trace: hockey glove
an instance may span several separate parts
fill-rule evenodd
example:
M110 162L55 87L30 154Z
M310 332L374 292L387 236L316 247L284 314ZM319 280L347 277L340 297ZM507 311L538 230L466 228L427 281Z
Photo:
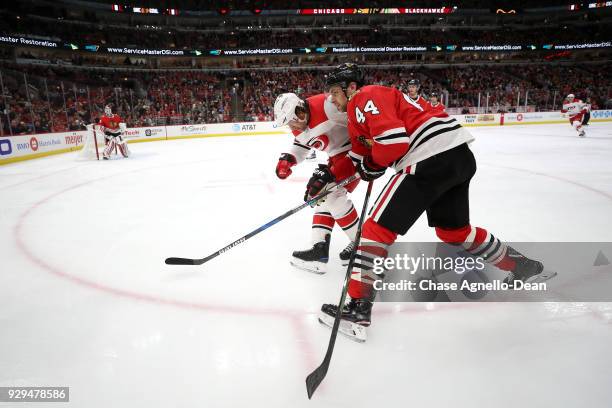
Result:
M296 158L291 154L287 153L283 153L280 157L278 163L276 167L276 173L277 177L281 179L285 179L292 174L291 168L297 164Z
M384 175L386 168L377 165L373 163L370 156L366 156L357 164L357 170L360 175L361 179L368 182L372 181Z
M313 173L312 177L310 179L307 184L306 191L304 197L304 201L307 201L318 194L324 189L326 185L334 181L335 179L328 166L324 164L319 164L317 169Z

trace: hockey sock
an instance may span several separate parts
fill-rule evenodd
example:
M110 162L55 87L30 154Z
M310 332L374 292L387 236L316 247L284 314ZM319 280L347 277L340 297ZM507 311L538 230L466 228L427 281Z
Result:
M376 223L371 219L367 219L363 226L361 239L355 255L355 259L351 273L351 279L349 282L348 293L351 298L356 299L366 299L373 301L376 295L376 292L373 285L376 280L382 279L382 274L375 272L374 267L375 258L385 258L388 252L388 248L395 240L398 235Z
M315 244L319 242L325 241L325 236L331 233L335 223L334 219L330 212L315 212L313 217L312 228L312 243Z
M335 218L336 223L340 226L347 235L350 241L354 241L356 233L359 216L356 210L352 204L347 212L341 216Z
M482 258L485 261L503 270L510 271L514 269L516 265L515 261L507 255L508 249L507 245L502 242L492 234L484 229L469 225L456 229L443 229L436 226L436 235L444 242L454 245L462 245L471 255Z

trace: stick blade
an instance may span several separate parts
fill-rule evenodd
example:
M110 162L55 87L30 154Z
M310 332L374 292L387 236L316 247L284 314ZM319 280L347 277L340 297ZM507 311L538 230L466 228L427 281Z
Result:
M165 264L172 265L199 265L198 260L186 258L174 257L170 257L165 260Z
M329 366L329 362L325 361L323 363L307 376L306 381L306 386L307 390L308 398L311 399L314 393L325 377L327 373Z

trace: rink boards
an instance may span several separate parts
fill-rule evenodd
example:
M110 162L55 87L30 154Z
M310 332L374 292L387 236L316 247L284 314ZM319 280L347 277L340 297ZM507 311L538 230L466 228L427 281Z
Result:
M285 135L287 131L276 127L273 122L240 122L238 123L206 124L159 126L131 128L126 129L125 138L130 143L195 138L269 135ZM87 131L74 131L68 132L13 136L5 136L0 138L0 165L79 150L82 148ZM498 126L565 123L569 121L559 112L529 112L525 113L506 113L453 115L457 120L466 127L477 126ZM593 110L591 114L591 122L603 122L612 121L612 110Z

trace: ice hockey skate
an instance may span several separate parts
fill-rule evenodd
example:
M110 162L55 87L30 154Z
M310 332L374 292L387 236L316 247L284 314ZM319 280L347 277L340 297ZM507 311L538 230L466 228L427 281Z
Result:
M316 243L309 249L301 251L294 251L290 263L296 268L319 274L323 274L327 272L327 265L329 257L330 234L327 234L324 241Z
M354 246L355 246L354 242L351 242L340 252L339 257L341 261L342 266L348 266L352 252L354 251Z
M508 256L516 262L516 266L506 277L503 282L508 284L513 288L514 281L518 280L527 283L540 283L556 277L557 273L552 271L546 271L543 264L540 262L526 257L511 247L508 247Z
M339 332L351 339L358 342L365 342L367 339L366 327L370 325L372 302L366 299L352 299L343 306L339 328ZM319 321L326 326L333 327L334 322L337 312L337 305L327 304L323 304L319 316Z

